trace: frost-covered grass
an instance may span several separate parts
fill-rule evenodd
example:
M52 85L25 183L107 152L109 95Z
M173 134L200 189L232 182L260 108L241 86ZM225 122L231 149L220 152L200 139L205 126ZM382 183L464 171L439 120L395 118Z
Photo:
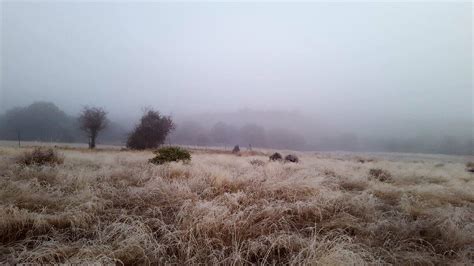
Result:
M14 160L26 150L3 146L0 150L0 263L51 263L202 264L354 264L377 263L412 264L474 264L474 174L465 171L465 163L473 159L465 157L379 154L297 153L300 159L298 164L271 162L263 153L245 153L241 156L211 151L193 151L190 164L175 163L158 165L148 163L153 153L112 150L92 151L82 148L59 149L65 164L54 166L20 166ZM369 177L370 169L384 169L392 177L385 182ZM249 163L256 159L264 161L264 165Z

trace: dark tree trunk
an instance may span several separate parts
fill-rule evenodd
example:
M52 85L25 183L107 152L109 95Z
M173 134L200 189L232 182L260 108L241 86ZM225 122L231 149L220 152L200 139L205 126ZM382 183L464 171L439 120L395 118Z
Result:
M21 145L21 138L20 131L17 131L18 142L18 146L20 149Z
M95 133L91 134L89 143L89 147L90 149L94 149L96 146L96 140L97 134L93 134Z

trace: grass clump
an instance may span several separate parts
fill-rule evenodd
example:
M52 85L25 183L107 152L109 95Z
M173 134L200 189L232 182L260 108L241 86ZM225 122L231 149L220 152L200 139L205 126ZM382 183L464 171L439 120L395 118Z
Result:
M255 160L251 160L250 163L251 165L256 166L264 166L265 164L265 162L264 161L257 159L253 159Z
M474 201L472 175L465 171L465 158L430 155L430 162L415 163L411 158L419 160L419 155L406 155L402 159L377 157L370 167L357 163L353 157L330 153L324 155L298 152L299 165L269 162L263 154L247 158L244 151L242 157L232 156L229 151L192 150L192 164L172 163L157 167L146 164L151 156L149 151L121 152L117 150L103 150L93 153L78 149L59 150L69 159L65 167L20 167L11 163L23 150L0 146L0 264L62 264L187 265L349 265L473 265L474 234L472 208ZM371 168L387 169L396 178L394 183L386 183L367 177ZM264 167L250 165L251 160L265 161ZM442 169L432 167L437 163L445 163ZM429 181L437 179L446 181L434 184Z
M30 151L25 152L17 158L17 163L21 165L27 165L25 166L36 165L40 166L43 165L55 165L62 164L64 161L63 157L58 154L57 151L52 148L37 147Z
M392 181L392 175L387 171L383 169L379 168L373 168L369 170L369 179L374 179L378 180L382 182L388 182Z
M186 150L179 147L169 146L171 147L163 147L154 152L157 155L149 161L154 164L163 164L167 162L176 162L181 161L185 163L189 162L191 160L191 156L189 152L189 151Z

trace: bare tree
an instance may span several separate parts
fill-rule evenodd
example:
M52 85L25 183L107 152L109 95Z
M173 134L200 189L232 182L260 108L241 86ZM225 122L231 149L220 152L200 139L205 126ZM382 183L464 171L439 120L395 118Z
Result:
M107 115L106 111L102 108L98 107L87 107L87 106L83 108L79 117L80 129L86 132L89 138L89 148L94 149L96 145L96 139L100 131L106 128L107 124L108 124Z

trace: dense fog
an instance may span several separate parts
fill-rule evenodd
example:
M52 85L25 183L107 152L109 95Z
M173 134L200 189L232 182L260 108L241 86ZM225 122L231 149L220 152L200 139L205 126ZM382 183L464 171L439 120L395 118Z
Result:
M87 138L78 130L77 115L84 106L100 106L108 112L109 126L99 137L99 143L123 144L145 108L152 108L172 117L177 127L168 138L167 143L209 146L231 146L308 150L382 151L462 154L473 154L474 108L472 55L472 3L385 2L373 3L214 3L102 2L24 2L2 1L1 6L1 36L0 139L17 139L68 142L85 142Z

